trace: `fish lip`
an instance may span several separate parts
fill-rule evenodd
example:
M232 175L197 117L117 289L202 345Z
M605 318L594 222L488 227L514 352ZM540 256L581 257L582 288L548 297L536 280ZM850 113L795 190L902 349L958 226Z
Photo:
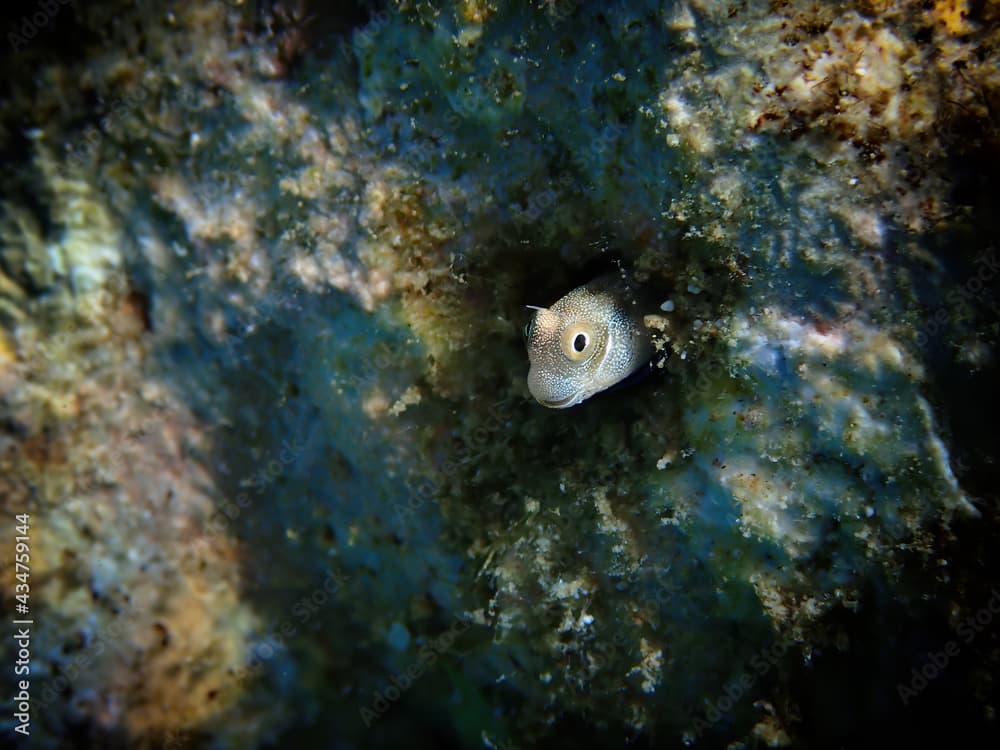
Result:
M557 401L553 401L539 400L539 403L549 408L567 408L581 402L585 398L580 396L584 391L578 391L565 398Z

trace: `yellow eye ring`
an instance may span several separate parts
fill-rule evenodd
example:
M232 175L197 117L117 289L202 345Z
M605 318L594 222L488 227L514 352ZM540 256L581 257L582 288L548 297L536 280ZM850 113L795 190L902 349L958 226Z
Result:
M561 347L565 356L574 361L580 361L592 357L594 346L594 336L591 327L585 323L573 323L564 330L561 339Z

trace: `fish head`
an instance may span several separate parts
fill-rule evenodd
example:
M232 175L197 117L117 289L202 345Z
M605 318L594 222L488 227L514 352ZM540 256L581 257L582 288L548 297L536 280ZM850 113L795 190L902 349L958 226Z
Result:
M549 308L537 308L527 332L527 347L530 364L528 379L529 391L538 402L549 408L568 408L579 403L621 379L622 346L629 346L630 342L621 340L618 322L621 316L614 299L607 292L581 287L560 300Z

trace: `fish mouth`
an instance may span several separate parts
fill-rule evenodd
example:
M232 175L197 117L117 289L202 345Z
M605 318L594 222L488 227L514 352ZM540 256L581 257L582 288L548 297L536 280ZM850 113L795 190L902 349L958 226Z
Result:
M539 399L539 403L548 408L566 408L575 405L583 400L584 400L583 391L578 391L565 398L555 401L543 400Z

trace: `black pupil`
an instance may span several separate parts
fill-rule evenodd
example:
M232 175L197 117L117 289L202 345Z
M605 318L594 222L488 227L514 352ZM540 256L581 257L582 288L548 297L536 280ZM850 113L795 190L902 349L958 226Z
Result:
M576 352L582 352L586 348L587 342L587 337L581 333L576 336L573 342L573 347Z

